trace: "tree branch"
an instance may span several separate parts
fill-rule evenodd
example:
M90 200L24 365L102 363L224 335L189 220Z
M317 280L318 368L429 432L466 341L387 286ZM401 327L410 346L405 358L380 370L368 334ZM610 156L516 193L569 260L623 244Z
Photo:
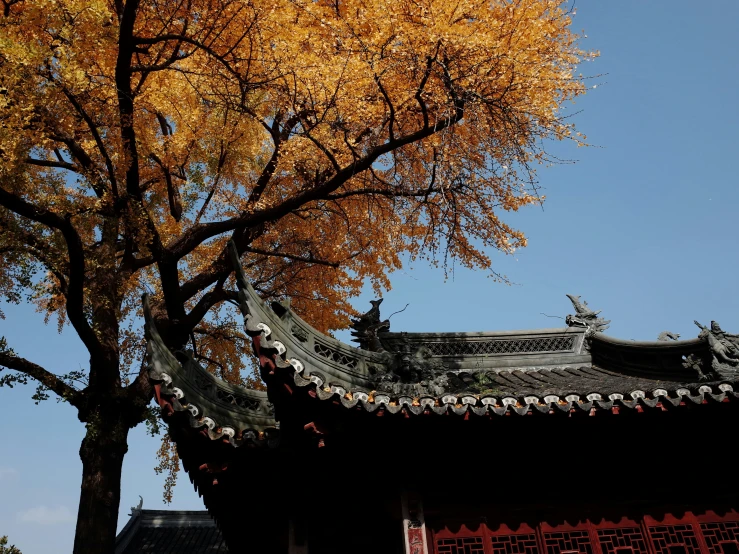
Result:
M68 290L67 280L68 268L66 263L62 269L56 266L49 257L49 254L53 252L52 246L48 242L19 226L10 226L7 221L0 220L0 229L12 236L14 236L23 243L16 248L8 248L6 251L22 250L34 257L51 272L56 276L60 283L61 290L62 294L66 297Z
M76 173L80 173L80 169L77 165L67 162L62 161L44 160L37 159L29 157L25 159L25 163L32 165L43 167L48 167L68 170Z
M98 198L103 198L105 191L101 176L98 174L98 170L90 156L79 143L72 138L63 134L56 129L50 135L50 139L63 143L67 148L72 156L79 161L82 167L87 173L81 173L88 178L95 193Z
M205 316L210 308L234 296L232 292L223 289L223 283L226 279L221 279L216 285L214 289L204 294L188 315L184 324L188 328L189 334L200 322Z
M219 55L215 50L199 41L184 35L171 33L169 34L163 34L156 37L149 38L141 37L132 37L137 45L141 45L145 44L152 45L162 42L173 41L189 44L197 48L202 50L222 64L226 70L240 81L242 81L242 77L223 56Z
M159 166L163 173L167 189L170 212L175 221L179 222L181 218L183 209L179 189L174 183L172 179L172 173L165 163L155 154L152 153L148 156Z
M228 255L228 250L224 249L210 267L183 284L181 288L181 292L184 299L187 300L191 298L201 291L220 280L225 280L233 270L233 266ZM262 225L249 229L246 233L241 234L233 239L239 255L243 254L245 248L264 233L264 226ZM249 264L250 267L255 264Z
M100 135L92 119L75 97L63 86L62 91L87 125L95 141L97 147L105 162L106 167L111 185L111 188L114 198L118 197L117 183L114 166Z
M280 130L280 114L278 113L275 117L271 126L268 130L273 140L274 146L273 152L271 158L265 166L258 180L247 201L247 206L252 207L258 202L272 177L276 169L282 143L287 140L294 127L299 123L303 114L297 113L290 117Z
M10 10L12 6L20 2L22 0L2 0L3 6L3 15L7 18L10 14Z
M388 197L423 197L427 196L432 192L438 192L438 189L423 189L407 191L373 188L364 188L354 190L331 194L324 197L325 200L338 200L360 195L378 195Z
M408 144L424 139L453 125L464 117L464 100L455 96L455 113L437 122L434 126L420 129L377 146L364 156L335 173L333 177L321 185L308 189L288 198L278 205L254 212L246 212L235 218L193 226L168 248L169 254L180 260L204 241L217 235L243 227L247 228L277 220L294 210L312 201L324 198L328 194L334 191L357 174L370 168L375 161L383 155Z
M311 252L309 252L307 257L304 257L283 252L273 252L251 247L246 247L243 251L270 257L280 257L309 264L322 265L334 268L337 268L341 265L337 262L331 262L315 258Z
M37 207L0 187L0 204L17 214L60 231L64 238L67 246L69 261L69 274L66 309L70 321L93 358L97 357L102 355L102 346L86 318L84 311L85 256L82 242L80 237L71 223L69 216L62 217L55 213L45 209Z
M157 260L167 312L171 319L177 320L185 317L185 309L181 299L177 264L178 258L167 256L156 226L146 208L140 187L140 176L139 159L134 122L134 94L131 86L132 70L132 61L137 42L134 36L134 27L140 0L128 0L125 4L121 18L118 43L119 47L115 70L115 80L117 91L122 143L128 165L125 177L127 201L133 201L137 204L145 218L144 222L151 235L149 247L153 255ZM131 248L127 248L128 255L124 255L124 262L128 264ZM129 222L130 226L136 222Z
M7 352L0 352L0 365L12 370L17 371L34 379L46 387L77 408L81 406L84 394L71 387L65 383L57 376L38 365L23 358L11 354Z
M389 139L391 142L395 140L394 129L395 119L396 117L395 113L395 109L385 89L381 83L379 76L375 75L375 81L379 88L382 94L389 109L389 125L388 127Z
M430 77L433 64L437 57L441 43L440 40L437 44L436 52L433 57L429 57L427 60L427 66L423 76L416 92L415 97L421 109L424 123L424 128L429 128L429 120L427 107L422 97L422 94L429 77Z
M200 220L204 215L208 207L208 206L216 191L220 182L222 170L228 154L228 150L224 148L223 141L221 141L219 158L215 176L212 183L209 191L198 212L194 221L195 224L199 224Z

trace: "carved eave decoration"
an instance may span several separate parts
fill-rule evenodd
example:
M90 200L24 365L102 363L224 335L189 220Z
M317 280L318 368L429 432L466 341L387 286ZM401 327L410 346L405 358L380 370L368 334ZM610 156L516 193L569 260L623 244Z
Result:
M193 429L200 429L212 440L226 440L236 447L245 444L258 445L269 444L275 446L278 434L274 411L264 391L258 391L235 386L217 378L202 367L188 353L178 353L179 359L167 349L151 317L148 296L143 299L146 322L148 376L154 385L155 398L166 421L176 414L183 414Z

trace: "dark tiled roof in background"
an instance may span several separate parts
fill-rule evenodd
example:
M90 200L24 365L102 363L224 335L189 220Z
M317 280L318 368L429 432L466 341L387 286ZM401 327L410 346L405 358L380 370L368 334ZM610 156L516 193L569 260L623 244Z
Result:
M167 554L210 554L229 553L219 530L207 511L171 511L134 509L130 520L116 539L116 554L142 554L146 553Z

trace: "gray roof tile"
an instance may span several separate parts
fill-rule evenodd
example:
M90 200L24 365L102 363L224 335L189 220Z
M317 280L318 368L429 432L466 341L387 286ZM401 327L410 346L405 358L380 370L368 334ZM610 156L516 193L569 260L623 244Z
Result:
M226 554L228 550L219 530L207 511L174 511L134 509L130 520L116 539L116 554L143 554L147 553L166 554Z

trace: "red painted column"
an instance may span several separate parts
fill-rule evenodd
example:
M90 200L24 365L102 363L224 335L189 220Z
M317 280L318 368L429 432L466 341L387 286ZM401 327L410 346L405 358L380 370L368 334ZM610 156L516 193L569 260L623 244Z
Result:
M401 497L405 554L429 554L427 540L426 529L421 500L414 495L407 493L403 493Z

